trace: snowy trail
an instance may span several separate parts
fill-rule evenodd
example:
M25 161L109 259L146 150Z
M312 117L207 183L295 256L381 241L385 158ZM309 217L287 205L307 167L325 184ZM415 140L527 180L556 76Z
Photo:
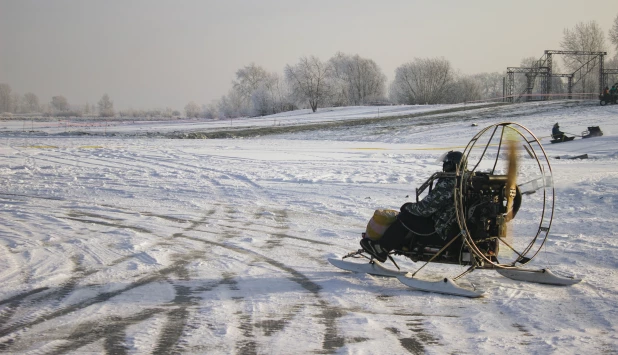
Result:
M358 249L358 238L375 208L396 207L412 197L414 189L438 168L434 161L446 148L465 145L475 129L467 123L452 122L426 127L422 135L418 126L372 127L239 140L179 140L91 137L6 137L1 147L0 174L3 188L0 199L0 352L15 354L107 353L120 354L168 353L211 354L303 353L498 353L610 353L618 351L616 334L618 301L616 197L618 193L618 148L616 110L566 107L552 112L523 106L516 119L534 131L544 132L556 119L566 126L597 119L607 134L599 138L545 146L550 156L589 154L594 160L552 159L558 200L554 224L547 245L534 265L585 277L581 284L564 288L514 282L487 270L472 273L460 282L483 288L487 295L478 301L409 290L396 280L341 272L325 261ZM458 275L463 269L458 266L432 265L427 278ZM419 267L410 261L397 260L404 270ZM492 118L478 119L481 127ZM525 211L519 224L525 226Z
M28 248L27 259L14 262L15 266L30 265L33 274L40 274L36 281L32 276L16 281L48 288L34 294L29 291L9 299L3 318L4 327L0 336L19 333L24 330L49 332L50 328L62 325L69 314L80 321L74 325L76 341L65 341L43 352L60 353L77 349L104 338L106 351L124 350L124 345L111 342L110 338L129 325L165 315L166 320L159 333L146 342L157 345L151 351L165 353L178 346L174 332L188 326L192 317L187 309L193 304L223 299L228 307L243 309L242 294L262 291L256 284L255 277L266 277L272 273L284 275L276 287L279 293L310 290L316 299L288 305L290 322L299 311L320 318L326 328L332 328L336 314L317 293L320 287L294 268L263 255L263 249L272 250L288 239L312 249L329 244L324 242L313 243L307 238L286 236L286 212L252 207L239 211L236 205L242 206L247 197L258 197L261 204L269 204L268 195L243 174L223 169L203 169L199 172L204 180L214 180L209 192L200 191L205 187L194 185L179 192L184 196L219 195L226 203L200 203L200 207L209 207L202 212L191 211L184 213L181 205L174 215L158 215L156 211L145 210L138 200L152 198L160 193L161 181L169 182L170 176L176 176L180 184L194 170L185 152L151 157L141 152L124 158L111 154L104 158L94 150L82 150L71 154L36 149L35 153L20 151L33 170L46 171L46 164L56 165L57 175L47 175L58 184L52 191L81 201L54 201L41 208L39 199L24 196L27 205L21 207L23 212L37 207L42 215L27 217L28 222L4 231L3 235L13 234L18 230L44 228L36 219L52 219L54 233L78 234L70 240L58 234L36 243L29 238L12 238L12 253ZM73 184L66 181L79 175L89 186L93 186L92 170L108 168L109 180L118 184L126 177L132 177L134 186L142 188L137 199L133 191L128 195L122 189L102 188L105 199L114 201L114 207L99 203L97 197L79 196L80 181ZM53 257L55 248L61 251L57 258L73 256L64 262L64 274L54 282L46 278L42 260ZM29 341L45 342L49 339L28 336L9 343L12 351L25 350L34 345ZM94 319L100 338L79 332L86 325L84 319ZM131 315L121 298L137 299L142 303L145 296L154 306L139 306L131 300ZM247 290L240 290L238 285L245 274L252 275ZM248 321L255 322L250 313L236 319L239 329ZM191 275L196 265L208 265L207 271ZM148 298L146 294L160 289L161 297ZM63 178L62 168L70 167L72 174ZM265 319L262 331L267 332L272 321ZM263 302L271 303L269 297L263 301L250 301L261 307ZM31 265L32 254L44 253ZM232 335L231 346L238 344L238 335ZM250 338L243 347L256 347ZM228 322L235 316L227 313L224 319ZM260 251L252 250L255 239ZM141 175L145 179L137 181L134 175ZM307 257L295 256L303 261L310 261ZM66 163L65 159L79 162L79 164ZM266 241L263 235L273 235ZM174 309L165 312L161 307ZM204 327L200 322L193 327ZM59 153L63 159L54 158Z

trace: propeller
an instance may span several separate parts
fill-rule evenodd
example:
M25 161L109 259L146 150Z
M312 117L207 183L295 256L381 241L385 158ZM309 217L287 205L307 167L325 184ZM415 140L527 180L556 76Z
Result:
M512 231L507 227L507 223L513 219L515 214L514 209L514 203L517 192L517 169L518 165L517 156L517 138L513 131L510 130L506 131L507 174L507 181L504 188L504 195L506 199L506 212L500 224L499 240L508 245L513 245L513 238ZM513 250L510 246L508 250Z
M517 191L517 171L518 165L517 156L516 139L510 138L506 140L508 145L507 150L508 167L507 172L507 182L505 188L506 202L506 223L512 220L514 216L513 208L516 195Z

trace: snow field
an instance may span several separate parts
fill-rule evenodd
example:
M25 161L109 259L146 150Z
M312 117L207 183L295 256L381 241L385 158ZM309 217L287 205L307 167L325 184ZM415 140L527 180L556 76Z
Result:
M0 147L0 177L4 188L0 196L0 352L15 354L38 353L186 353L190 354L305 353L373 354L392 353L465 354L552 353L569 354L618 352L617 327L617 222L618 168L617 107L554 102L525 104L447 114L432 125L417 125L418 119L406 119L365 126L244 139L218 140L143 139L132 134L139 129L128 123L118 136L77 137L64 135L6 134ZM556 207L550 237L532 265L585 278L581 284L563 288L512 281L484 269L462 278L461 284L484 289L487 295L479 301L410 290L396 280L341 272L325 260L359 249L358 238L375 208L397 208L414 197L414 189L440 167L435 161L445 150L463 148L478 129L501 121L517 121L538 135L551 159L556 193ZM546 137L555 121L566 131L582 131L589 125L600 125L605 136L552 145ZM440 264L427 266L420 274L430 279L460 274L464 268ZM536 213L535 196L531 194L512 226L524 229ZM314 119L340 119L359 114L339 109ZM524 159L520 178L533 177L533 170ZM398 259L401 269L412 270L421 265ZM590 160L554 159L589 154Z

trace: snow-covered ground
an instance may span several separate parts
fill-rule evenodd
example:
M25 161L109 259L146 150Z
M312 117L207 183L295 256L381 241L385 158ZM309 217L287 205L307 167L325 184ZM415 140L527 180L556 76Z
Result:
M206 131L226 129L237 129L249 127L265 127L287 125L300 125L318 122L331 122L354 119L367 118L393 117L425 113L442 109L451 110L465 109L487 105L487 103L476 103L474 104L439 105L406 105L384 106L367 106L323 108L314 113L308 109L282 113L265 117L257 117L225 120L181 119L163 121L154 119L126 118L115 118L111 119L99 118L89 118L71 119L34 117L30 119L16 119L0 121L0 133L29 133L63 134L69 132L77 132L89 134L132 135L147 133L167 133L175 131Z
M618 105L601 107L596 103L551 102L522 104L454 113L436 117L401 119L361 126L246 139L212 140L149 139L130 135L144 126L125 121L116 136L69 136L62 127L42 127L53 122L0 121L0 183L0 352L14 354L150 354L186 353L191 354L387 354L618 354L618 167ZM529 266L573 274L585 280L575 286L558 287L512 281L487 270L476 271L459 281L462 286L474 285L486 291L484 298L472 299L415 291L392 279L343 272L325 261L358 249L359 237L375 208L396 208L412 198L415 188L439 168L436 159L448 149L462 149L481 128L503 121L517 121L541 138L553 167L557 206L547 244ZM550 145L548 136L555 121L567 132L579 134L589 126L600 126L605 136ZM302 114L317 121L376 116L375 108L340 108L314 115ZM459 275L464 269L454 265L430 264L418 276L429 278ZM194 129L174 122L148 122L149 130ZM297 119L293 114L250 120L258 124ZM398 258L399 266L412 271L420 265ZM586 154L590 159L557 159ZM444 109L419 106L410 110Z

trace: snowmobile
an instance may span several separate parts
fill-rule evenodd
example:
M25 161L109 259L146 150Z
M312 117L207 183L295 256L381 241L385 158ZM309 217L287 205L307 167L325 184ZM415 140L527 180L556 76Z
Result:
M564 135L558 136L554 136L552 135L553 140L550 140L550 143L555 144L555 143L559 143L571 141L575 139L575 136L567 137L569 136Z
M616 104L617 102L616 98L611 95L612 94L606 93L608 94L601 94L599 95L600 105L603 106L607 105L608 104Z
M504 122L487 127L475 135L466 146L460 165L454 173L436 173L416 190L416 201L440 178L456 178L454 197L458 232L445 242L438 238L428 239L401 249L390 251L388 258L397 269L389 268L362 249L350 253L339 259L328 259L331 264L343 270L396 278L404 284L418 290L470 297L481 297L484 291L460 286L455 282L476 269L491 269L510 279L555 285L574 285L582 280L552 272L548 269L534 269L525 267L539 252L545 244L552 223L555 200L551 167L547 156L538 138L528 129L516 123ZM429 281L417 277L418 273L428 265L434 263L461 265L466 270L454 277L442 277L437 281ZM420 265L416 270L409 272L402 271L392 256L402 256ZM366 263L352 262L351 259L363 259ZM524 214L522 219L515 221L515 216ZM517 184L523 176L526 181ZM521 157L527 160L520 165ZM521 141L523 149L517 148Z

